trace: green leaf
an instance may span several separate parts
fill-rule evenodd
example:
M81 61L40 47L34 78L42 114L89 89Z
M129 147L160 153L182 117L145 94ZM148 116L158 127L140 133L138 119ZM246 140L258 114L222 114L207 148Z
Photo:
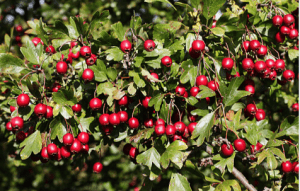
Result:
M67 131L64 124L62 123L62 119L57 117L53 119L50 123L49 128L51 128L51 139L54 140L57 136L59 140L61 143L63 138L63 137L67 132Z
M281 123L280 127L280 131L277 135L276 138L287 135L288 136L294 135L299 136L299 130L298 132L299 126L299 118L298 116L296 117L290 116L286 118L285 118L283 122Z
M182 168L185 156L186 156L186 153L181 151L188 149L186 148L188 148L186 144L183 142L179 140L177 140L173 142L170 144L162 155L160 160L161 164L164 169L168 168L170 161L172 161L177 167Z
M145 2L150 3L157 2L157 1L170 4L176 11L177 9L167 0L145 0Z
M86 118L81 118L80 120L80 124L78 125L78 129L80 129L80 131L85 132L90 131L89 127L92 122L94 121L94 117L90 117Z
M224 88L223 92L221 92L224 97L223 102L225 105L226 106L230 106L237 102L237 101L243 97L250 95L251 93L247 91L244 91L238 90L239 86L243 83L244 79L244 77L236 77L238 78L234 78L229 85L229 87L224 87ZM221 90L221 87L220 88Z
M293 61L299 57L299 51L294 49L289 49L288 52L288 56L291 61Z
M122 23L120 21L112 25L111 26L112 30L113 30L115 35L118 39L119 41L123 41L125 38L125 33L126 31L123 27Z
M213 159L214 160L220 161L214 165L217 168L221 168L222 170L222 172L224 172L226 165L230 173L231 172L232 172L234 165L235 151L230 157L224 158L219 154L214 156Z
M24 160L30 157L31 153L37 154L41 151L42 147L42 140L41 135L39 130L37 130L28 137L20 144L20 148L24 147L21 152L20 155L22 160Z
M129 94L131 95L135 95L137 90L136 87L135 87L133 82L132 82L130 83L129 84L128 89L127 89Z
M186 160L185 165L183 169L184 170L186 170L190 173L197 176L202 179L204 178L204 176L200 170L198 169L197 165L193 164L190 160Z
M259 164L265 160L263 159L267 159L267 164L270 170L273 170L277 168L278 164L278 163L274 155L275 154L271 152L270 153L271 149L266 149L264 150L260 153L257 154L257 164Z
M203 144L205 137L208 141L209 137L211 127L212 129L214 118L214 112L212 113L210 113L203 117L197 124L192 134L192 139L198 138L197 141L197 145L199 146Z
M182 174L176 173L172 173L170 182L169 187L169 191L192 191L192 190L188 181L186 177L181 175Z
M241 188L239 182L235 180L225 180L216 187L215 191L232 191L230 190L237 191L241 191Z
M98 59L97 60L97 64L95 65L90 66L90 70L91 68L94 72L95 76L95 80L99 82L102 82L107 80L106 72L106 68L103 62L104 61L102 61Z
M140 56L136 56L138 57L135 57L134 61L136 61L134 63L135 67L140 67L143 61L144 61L144 57Z
M73 114L73 112L71 108L62 106L59 110L61 115L66 119L68 119L72 118Z
M225 32L225 30L219 27L214 27L216 28L212 28L211 30L213 34L220 37L224 36Z
M139 74L134 72L133 75L133 79L134 83L138 86L136 87L145 87L146 85L144 78L141 78Z
M154 97L151 98L148 104L149 108L150 107L154 106L155 110L155 111L159 111L160 109L160 107L162 103L164 96L165 95L160 92L156 92Z
M136 159L137 161L137 163L145 165L149 167L149 170L151 170L152 166L153 163L157 168L161 169L160 168L160 155L157 150L153 147L151 147L151 148L141 154L138 155Z
M1 73L10 74L19 74L21 71L26 70L31 71L27 69L26 69L23 63L24 63L23 60L19 59L19 58L14 56L10 54L2 53L0 53L0 71Z
M106 50L105 53L107 53L106 59L109 61L113 60L114 61L118 62L122 60L123 60L124 53L117 47L113 47L113 48Z
M227 0L203 0L203 15L207 20L214 16L218 11L222 6L223 8L223 6L226 1Z
M115 68L111 67L112 68L108 68L107 71L107 75L112 81L116 81L115 80L117 77L117 70Z
M216 95L215 91L212 90L206 86L202 85L200 85L200 91L196 96L197 99L203 99L207 97L212 97Z
M5 42L5 44L7 48L7 50L10 50L11 43L11 39L8 34L5 34L4 40Z
M29 106L25 107L20 107L19 106L18 111L21 116L22 114L23 120L26 120L24 121L28 120L34 111L34 109L35 105L31 104Z
M100 24L103 25L108 21L109 12L108 10L104 10L104 12L103 10L100 14L98 10L93 16L90 24L89 31L94 29L96 26Z
M197 67L193 66L190 68L185 70L181 76L180 77L180 82L183 84L188 83L186 82L190 81L191 86L194 86L196 77L197 77Z
M38 50L32 42L33 41L28 40L26 44L26 49L25 47L21 47L20 50L26 59L31 62L35 64L39 64L39 57L42 55L40 55Z
M59 104L62 105L67 105L65 104L72 106L77 103L77 99L74 97L74 93L72 89L69 90L61 89L57 92L54 92L53 95L53 101L54 101Z

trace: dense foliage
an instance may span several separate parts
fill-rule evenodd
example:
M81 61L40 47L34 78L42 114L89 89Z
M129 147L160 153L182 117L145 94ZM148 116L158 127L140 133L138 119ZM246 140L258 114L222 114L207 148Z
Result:
M295 0L275 1L243 0L239 2L222 0L158 1L152 0L140 1L119 1L48 1L40 6L40 1L5 1L1 6L0 24L3 43L0 47L1 89L1 162L0 168L1 188L7 190L167 190L174 191L209 190L298 190L298 157L299 121L298 88L298 4ZM15 26L9 28L11 15ZM219 19L216 15L220 9L222 13ZM23 15L17 9L25 11Z

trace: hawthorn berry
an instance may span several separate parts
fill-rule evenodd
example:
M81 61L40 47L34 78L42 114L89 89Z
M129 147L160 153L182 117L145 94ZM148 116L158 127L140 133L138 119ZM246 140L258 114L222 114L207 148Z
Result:
M46 106L46 111L45 118L48 118L46 119L51 118L53 117L53 108L50 106Z
M108 135L113 131L114 127L113 126L109 124L109 125L102 126L102 129L106 135Z
M229 71L233 68L234 64L234 61L230 58L224 58L222 61L222 67L224 70L228 70Z
M138 149L135 147L131 147L129 152L129 156L134 159L136 158L136 157L139 153Z
M185 87L181 84L180 84L175 88L175 92L181 96L185 96L184 95L186 91Z
M189 55L194 59L196 59L200 57L201 53L199 51L198 53L193 50L192 47L189 49Z
M144 43L144 49L149 52L153 51L154 50L156 45L155 44L153 40L146 40Z
M43 45L44 44L40 38L36 37L35 36L32 40L33 44L36 46L40 43Z
M292 163L293 167L293 172L297 174L299 174L299 163L298 162L294 162Z
M287 81L291 81L294 80L295 76L295 73L291 70L285 70L282 75L283 79Z
M279 32L277 32L275 36L275 40L279 43L283 43L285 40L285 35L284 35Z
M90 100L89 105L91 109L97 111L95 110L99 110L102 106L102 101L98 98L94 98Z
M266 55L267 55L267 51L268 51L267 47L265 45L261 45L259 49L258 49L256 53L257 53L257 55L262 57Z
M114 126L118 125L119 123L120 125L120 118L118 114L117 113L113 113L109 115L109 123Z
M118 113L120 121L120 122L125 123L123 122L127 122L128 118L128 113L125 111L119 111Z
M196 82L196 86L199 87L200 85L204 85L207 86L208 85L208 81L205 75L199 75L198 77L197 75Z
M252 85L246 85L245 87L245 91L247 91L251 93L252 96L255 92L255 87Z
M244 41L242 44L242 50L246 52L248 52L249 51L250 41Z
M128 53L131 51L132 45L130 41L128 40L123 40L120 45L120 49L123 51L121 52Z
M168 137L173 137L175 135L176 131L175 127L172 125L167 125L165 129L165 132Z
M218 90L219 86L218 82L214 81L216 80L211 80L213 81L208 82L208 86L207 84L208 88L209 88L214 91L216 92Z
M284 35L289 35L290 33L290 28L285 26L281 26L280 31L281 34Z
M148 96L144 97L144 99L142 100L142 104L144 108L148 108L148 105L151 98L150 96Z
M296 39L299 35L298 30L296 29L291 29L289 34L289 38L292 39Z
M255 112L255 117L257 121L260 121L265 119L266 114L264 110L262 109L257 109L256 114Z
M93 168L93 172L98 174L99 173L102 171L103 167L102 163L98 162L96 162L95 164L94 162Z
M283 21L283 20L282 16L278 15L277 15L273 17L272 22L275 27L278 27L282 25Z
M59 61L56 65L56 69L57 73L62 74L66 74L68 69L68 67L67 63L63 61Z
M285 63L284 60L280 59L279 59L275 61L275 70L278 72L282 72L283 71L285 67Z
M154 124L153 119L149 118L150 119L145 119L144 122L144 126L148 128L154 127L153 126Z
M255 51L257 51L260 47L261 45L259 41L257 40L251 40L249 44L249 46L250 50Z
M78 103L72 106L72 108L73 112L77 113L81 112L82 106L81 108L81 104Z
M186 126L183 122L179 121L180 122L176 122L174 125L176 132L180 134L183 134L185 130Z
M16 141L20 143L21 142L25 140L26 136L26 135L23 131L19 131L16 135Z
M13 128L10 121L6 123L6 130L8 131L12 131L13 129Z
M80 50L80 52L81 56L86 58L90 57L90 56L92 52L91 53L91 48L88 46L82 46Z
M82 144L81 143L79 140L75 138L70 148L71 153L79 153L80 152L82 148Z
M56 155L58 151L58 150L57 146L53 143L50 143L47 147L47 151L48 155Z
M234 142L235 151L236 150L240 152L243 152L246 148L246 144L244 140L242 139L236 139Z
M88 66L94 65L96 63L97 57L95 54L91 54L91 56L87 58L86 59L85 61Z
M25 107L29 105L30 99L28 95L26 94L20 94L17 98L17 105L20 107Z
M132 117L128 120L128 124L131 129L137 129L139 126L139 122L137 118L133 117Z
M38 116L42 116L46 115L47 111L47 106L41 103L40 103L36 105L34 109L34 113Z
M196 97L196 96L200 91L201 90L197 87L192 87L190 90L190 95L194 97Z
M158 74L156 73L150 73L150 75L154 77L154 78L158 80L159 78ZM149 81L155 83L155 80L150 79L152 80Z
M128 98L125 94L119 101L118 99L118 105L121 106L127 106L128 102Z
M283 23L285 26L289 26L295 22L295 20L294 16L290 14L286 14L283 18Z
M189 124L187 128L188 128L189 133L192 134L197 124L197 122L193 122Z
M204 41L200 40L194 40L192 43L192 50L196 52L197 53L201 52L205 49L205 45Z
M265 61L265 63L268 69L269 68L270 70L274 70L275 68L275 61L271 59L269 59Z
M55 48L51 45L50 45L46 47L45 52L48 53L52 54L56 53Z
M159 118L158 118L155 123L156 127L157 125L161 125L165 126L165 121L163 119Z
M82 79L86 82L87 81L92 81L94 78L94 74L93 70L92 70L88 68L84 70L82 75Z
M66 133L63 137L63 144L67 146L72 145L74 140L74 136L70 133Z
M47 152L47 147L43 147L41 151L41 157L44 159L49 159L48 150Z
M21 25L17 25L15 28L16 32L20 32L19 33L23 32L23 29Z
M254 69L254 64L252 60L253 59L248 58L244 58L246 59L243 59L242 63L242 67L245 71L250 72Z
M289 161L285 161L287 162L282 162L281 167L282 171L285 173L289 173L289 172L293 171L293 166L291 162Z
M165 126L163 125L156 125L155 128L155 132L157 136L161 136L161 135L165 134Z
M101 115L100 115L99 119L99 123L104 126L109 125L109 116L111 115L107 114L103 114Z
M265 71L266 67L266 65L264 61L257 61L256 63L255 61L254 68L257 73L263 73Z
M299 110L299 103L294 103L292 106L292 111L294 112L298 112Z
M253 104L249 104L246 106L246 110L249 114L254 115L255 115L255 114L257 110L256 106Z
M269 79L274 80L275 80L277 76L277 72L275 70L271 71L271 73L269 75Z
M89 141L89 134L86 132L80 132L77 137L78 141L79 141L83 144L87 144Z
M168 56L164 56L161 60L162 65L167 66L165 67L170 67L172 64L172 59Z
M234 150L231 144L229 145L229 149L227 144L222 144L221 149L222 154L227 157L232 155L234 151Z
M129 143L126 143L123 148L123 153L127 155L129 155L130 150L133 146Z

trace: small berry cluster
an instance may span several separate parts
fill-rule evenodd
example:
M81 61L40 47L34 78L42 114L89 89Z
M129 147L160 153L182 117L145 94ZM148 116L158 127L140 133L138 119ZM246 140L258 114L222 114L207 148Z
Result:
M280 27L280 29L278 33L277 31L275 38L278 43L282 43L285 41L285 37L287 36L291 39L295 39L298 38L298 31L295 27L295 19L293 15L291 14L287 14L282 17L281 15L277 15L273 17L272 21L274 26L276 27Z

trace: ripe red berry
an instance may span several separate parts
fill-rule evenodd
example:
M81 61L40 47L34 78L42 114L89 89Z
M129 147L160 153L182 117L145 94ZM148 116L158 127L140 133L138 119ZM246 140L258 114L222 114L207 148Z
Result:
M189 55L194 59L196 59L200 57L201 53L199 51L198 53L193 50L192 47L189 49Z
M255 87L251 85L246 85L245 87L245 91L247 91L251 93L252 96L255 92Z
M92 70L88 68L84 70L82 75L82 79L85 81L92 81L94 78L94 74L93 70Z
M207 83L209 84L207 85L208 87L209 88L214 91L217 91L219 87L218 81L217 83L215 80L213 80Z
M189 124L187 128L188 128L189 133L192 134L197 124L197 122L193 122Z
M111 125L105 125L107 126L102 126L102 129L106 135L108 135L113 131L114 127Z
M11 122L11 125L13 129L18 129L16 130L21 129L22 129L24 125L24 122L22 118L17 116L13 118L12 118L10 122Z
M80 132L77 138L82 144L87 144L89 141L89 134L86 132Z
M43 147L41 151L41 157L44 159L49 159L48 150L47 152L47 147Z
M278 72L282 72L283 71L285 67L285 63L284 60L280 59L279 59L275 61L275 70Z
M282 75L284 80L289 81L290 81L294 80L295 76L295 73L291 70L286 70L282 73L284 74Z
M290 28L286 26L281 26L280 31L281 34L284 35L289 35L290 31Z
M244 140L242 139L236 139L234 142L235 151L236 150L240 152L243 152L246 148L246 144Z
M181 84L180 84L175 88L175 92L181 96L185 96L184 95L186 91L185 87Z
M70 45L70 49L71 48L75 47L78 43L77 41L71 41Z
M10 111L11 113L15 111L17 108L18 107L10 106Z
M67 146L70 145L72 145L74 140L74 138L72 134L70 133L66 133L63 137L63 144Z
M196 96L200 91L201 90L197 87L192 87L190 90L190 95L194 97L196 97Z
M15 39L18 43L19 42L21 41L21 37L20 36L16 36Z
M285 26L289 26L295 22L295 20L294 16L290 14L286 14L283 18L283 23Z
M224 70L228 70L229 71L233 68L234 64L234 61L230 58L224 58L222 61L222 67Z
M275 36L275 40L279 43L283 43L285 40L285 35L284 35L279 32L277 32Z
M48 155L56 155L58 151L58 150L57 146L53 143L50 143L47 147L47 151Z
M275 68L275 61L271 59L269 59L265 61L267 68L271 69L269 70L274 70Z
M51 45L50 45L46 47L45 52L47 53L51 53L52 54L56 53L55 48Z
M153 51L154 50L156 45L155 44L153 40L146 40L144 43L144 49L149 52Z
M268 51L267 47L265 45L261 45L259 49L257 51L257 55L262 57L266 55L267 55L267 51Z
M62 74L63 74L67 73L68 67L67 63L63 61L59 61L56 65L56 69L57 73Z
M150 96L146 96L142 101L142 104L144 108L148 108L148 105L151 98Z
M162 119L160 118L159 117L155 123L156 127L157 125L161 125L165 126L165 121Z
M73 112L77 113L81 112L82 107L81 106L81 105L77 103L78 104L73 105L72 108Z
M255 51L257 51L260 47L261 45L259 41L257 40L251 40L249 44L249 46L250 50Z
M155 79L159 79L159 77L157 73L150 73L152 77L153 76ZM151 80L149 81L155 83L155 81L153 80Z
M137 118L133 117L128 120L128 124L131 129L137 129L139 126L139 122Z
M197 53L201 52L205 49L205 45L204 41L200 40L194 40L192 44L192 48L194 52L195 51Z
M155 132L157 136L161 136L161 135L165 134L165 126L163 125L158 125L156 126L155 127Z
M182 140L182 136L178 135L175 134L172 140L173 142L177 140Z
M264 110L262 109L258 109L256 112L255 117L257 121L259 121L264 120L266 115Z
M285 173L289 173L289 172L293 171L293 166L291 162L289 161L285 161L287 162L282 162L281 167L282 171Z
M153 126L154 124L153 119L149 118L149 119L144 120L144 126L148 128L154 127Z
M95 64L97 59L97 56L95 54L91 54L91 56L87 58L86 57L86 61L85 59L87 65L90 66Z
M271 71L271 73L269 75L269 79L274 80L275 80L277 76L277 72L275 70Z
M294 103L292 106L292 111L294 112L298 112L299 110L299 103Z
M58 154L54 155L54 160L59 161L62 159L61 150L60 148L57 148L57 153Z
M19 131L16 135L16 141L20 143L21 142L25 140L26 136L26 135L23 131Z
M25 107L29 105L30 99L28 95L26 94L20 94L17 98L17 105L20 107Z
M48 118L52 118L53 116L53 108L50 106L46 106L46 112L45 116L48 120Z
M167 125L166 129L165 130L166 135L169 137L173 137L175 135L176 131L175 127L172 125Z
M58 92L58 91L61 87L61 85L59 83L55 82L52 87L52 92Z
M128 98L125 94L119 101L118 99L118 105L121 106L127 106L128 102Z
M113 113L109 115L109 123L114 126L118 125L119 123L120 125L120 119L118 114L117 113Z
M199 75L196 79L196 86L200 87L198 86L203 85L207 86L208 85L208 81L205 75Z
M43 45L44 44L41 40L40 38L36 37L35 36L32 40L33 44L36 46L39 44L37 43L41 43Z
M242 45L242 50L248 52L249 51L250 41L244 41Z
M123 122L127 122L128 118L128 113L125 111L119 111L118 113L120 121L120 122L125 123Z
M102 163L98 162L96 162L95 164L94 162L93 168L93 172L96 173L100 173L102 171L103 167Z
M172 65L172 59L168 56L164 56L161 60L161 62L164 66L169 67Z
M90 100L89 105L92 110L99 110L102 106L102 101L98 98L94 98Z
M277 15L273 17L272 22L275 27L278 27L282 25L283 19L280 15Z
M299 174L299 163L298 162L294 162L292 163L293 167L293 172L297 174Z
M23 29L21 25L17 25L15 28L16 32L20 32L19 33L23 32Z
M180 122L176 122L174 125L174 126L176 130L176 132L180 133L178 134L183 134L185 130L186 126L183 122L179 121Z
M123 40L120 45L120 49L123 51L121 52L128 53L131 51L132 46L131 42L127 40Z
M266 65L264 61L257 61L256 63L255 61L254 68L257 73L264 73L265 69L266 69Z
M12 131L13 129L13 128L10 121L6 123L6 130L8 131Z
M296 29L291 29L289 34L289 38L292 39L296 39L299 35L298 30Z
M242 64L242 68L248 72L251 72L252 71L254 67L254 63L253 63L252 59L248 58L244 58L246 59L243 59Z
M109 125L109 114L103 114L101 115L100 115L99 119L99 123L104 126Z
M134 159L136 158L136 157L139 153L138 149L134 147L131 147L129 152L129 156Z
M233 147L231 146L233 145L229 145L230 147L229 149L227 145L228 144L223 144L221 147L221 151L223 155L227 157L232 155L234 151Z
M47 112L47 106L41 103L40 103L36 105L34 109L34 113L38 116L44 116Z
M124 154L129 155L129 153L132 147L133 147L130 143L126 143L123 148L123 150Z
M82 148L82 144L81 143L79 140L75 138L70 148L71 153L79 153L80 152Z
M81 56L86 57L86 58L90 56L92 52L91 53L91 48L88 46L83 46L82 48L81 46L80 52Z
M256 106L253 104L249 104L246 106L246 110L249 114L254 115L255 115L255 114L257 110Z

